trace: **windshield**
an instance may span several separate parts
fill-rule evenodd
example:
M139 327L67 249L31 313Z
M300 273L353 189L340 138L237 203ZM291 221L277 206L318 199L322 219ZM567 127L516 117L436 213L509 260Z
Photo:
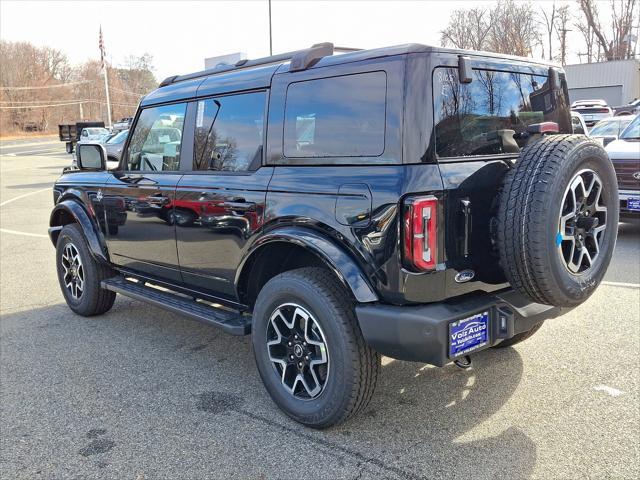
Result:
M109 144L116 144L124 142L128 134L128 130L124 130L113 137L106 142Z
M631 122L632 118L622 120L607 120L598 122L592 129L590 132L590 136L618 136Z
M628 126L622 133L620 136L621 139L629 140L634 139L640 139L640 115L638 115Z

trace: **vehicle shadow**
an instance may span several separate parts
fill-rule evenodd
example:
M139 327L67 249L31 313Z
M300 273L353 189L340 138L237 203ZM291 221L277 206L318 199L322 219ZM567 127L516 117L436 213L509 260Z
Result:
M75 463L91 449L59 449L57 436L89 438L90 428L120 433L109 440L109 448L77 466L79 475L108 474L108 465L118 463L120 474L131 472L139 458L151 477L171 477L174 445L168 438L180 438L186 456L202 453L184 449L205 439L204 449L250 450L252 462L229 460L219 474L228 477L298 478L300 471L322 471L328 458L333 458L332 470L325 470L325 477L404 478L529 478L536 463L536 444L519 428L511 425L509 417L502 418L500 410L513 394L523 375L523 362L517 350L511 348L481 352L474 357L473 368L464 371L452 365L441 368L385 359L376 393L368 408L345 424L321 432L306 428L281 414L264 389L255 368L250 337L231 337L215 329L119 296L114 308L102 317L80 318L61 304L3 315L3 394L7 432L29 432L28 440L6 437L6 458L21 468L43 467L45 476L57 477L66 461ZM301 446L320 455L291 465L273 461L285 448L295 449ZM36 460L26 458L22 450L29 441L46 443L47 456ZM176 459L176 474L191 478L198 477L194 465ZM38 425L24 425L25 411L37 412ZM223 467L215 459L204 457L205 466L213 471ZM158 422L164 423L161 436L152 436ZM277 437L281 443L266 442L265 438ZM518 423L527 418L526 410L517 419Z

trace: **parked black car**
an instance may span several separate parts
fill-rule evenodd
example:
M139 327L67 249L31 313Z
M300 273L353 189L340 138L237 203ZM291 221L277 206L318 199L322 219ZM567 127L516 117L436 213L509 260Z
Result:
M640 99L636 98L627 104L623 106L613 107L614 114L615 116L634 115L640 113Z
M617 235L618 208L615 172L602 146L581 135L573 135L565 76L561 69L522 58L430 47L415 44L334 55L332 44L319 44L309 49L167 79L140 103L117 171L105 171L106 153L101 145L80 145L77 171L65 173L55 184L50 228L62 292L71 309L81 315L98 315L112 308L116 292L213 324L234 335L251 334L257 366L267 390L277 405L298 422L318 428L339 423L366 407L380 373L380 355L442 366L453 361L460 366L469 366L471 354L489 347L509 347L533 335L544 321L584 302L598 286L608 266Z

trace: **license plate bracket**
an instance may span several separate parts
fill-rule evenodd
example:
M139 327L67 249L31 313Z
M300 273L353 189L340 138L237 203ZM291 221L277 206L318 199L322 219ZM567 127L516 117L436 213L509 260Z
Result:
M479 349L487 345L489 341L489 326L490 318L489 311L486 311L449 323L449 338L448 342L449 348L449 358L455 358Z
M627 209L631 211L636 211L640 212L640 196L634 197L636 196L632 197L627 198Z

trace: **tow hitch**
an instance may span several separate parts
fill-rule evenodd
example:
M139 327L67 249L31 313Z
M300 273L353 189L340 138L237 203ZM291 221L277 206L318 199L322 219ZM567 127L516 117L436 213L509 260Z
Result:
M462 369L467 369L471 368L472 364L471 358L468 354L464 356L459 358L455 360L454 361L453 363L457 366Z

